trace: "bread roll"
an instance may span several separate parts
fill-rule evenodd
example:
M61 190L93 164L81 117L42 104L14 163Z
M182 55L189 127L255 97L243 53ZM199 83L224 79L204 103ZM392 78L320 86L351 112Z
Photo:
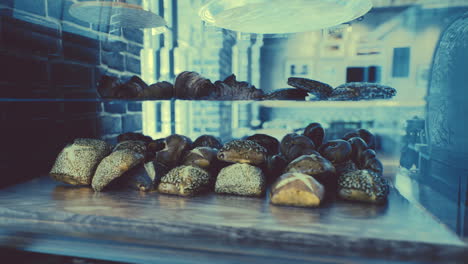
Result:
M247 164L242 164L238 163L238 164L231 165L222 169L218 175L215 186L215 192L219 193L239 195L246 196L261 196L265 193L266 183L265 177L263 173L260 168Z
M319 155L312 154L310 155L304 155L292 161L285 169L285 173L298 173L305 174L311 176L325 186L330 189L330 191L336 188L337 176L336 178L335 172L336 172L335 168L331 162Z
M204 169L208 169L213 166L216 159L216 156L218 151L215 149L207 147L198 147L188 152L183 159L182 164L184 165L191 166L195 166Z
M271 136L264 134L256 134L246 138L246 140L250 140L256 142L267 150L267 155L270 156L275 155L279 153L279 146L280 142L275 138Z
M185 196L193 196L199 194L208 190L212 188L212 184L213 180L209 173L204 170L197 167L189 166L182 166L174 168L170 171L163 177L162 176L161 182L158 187L158 191L162 193L178 195Z
M155 161L161 163L170 168L173 168L181 163L181 159L185 153L191 149L192 145L192 141L187 137L180 135L175 134L166 138L164 142L165 146L164 150L157 151L155 157Z
M307 155L311 154L316 153L314 144L312 140L305 136L294 133L290 133L283 138L280 144L280 151L282 155L286 158L287 162L290 162L295 159L303 155Z
M97 166L105 156L109 155L111 148L105 141L94 139L75 139L73 144L67 145L59 154L50 172L53 179L75 185L90 185Z
M121 149L113 152L108 156L103 159L98 166L92 180L92 188L96 191L101 191L112 181L117 178L122 176L123 174L144 161L144 155L129 149Z
M389 191L389 187L387 181L374 172L369 170L357 170L350 172L346 173L340 176L338 180L338 196L345 200L357 201L380 204L386 202Z
M311 176L300 173L285 173L273 184L270 195L270 203L277 205L282 205L304 207L315 207L319 206L325 195L325 190L323 186Z
M266 149L257 143L249 140L233 140L233 141L226 143L220 151L219 151L217 156L219 160L234 163L243 163L255 165L259 165L265 162L267 157L267 153Z
M331 140L324 144L319 148L319 151L322 156L330 161L334 164L342 163L350 159L352 150L351 146L347 141L343 140Z
M319 148L322 144L325 137L325 131L322 126L318 123L310 123L305 129L303 133L303 135L307 137L312 140L315 146L315 148Z
M203 135L199 137L193 142L193 146L194 148L199 147L208 147L218 149L218 150L222 148L223 144L222 146L221 140L213 136L209 135Z

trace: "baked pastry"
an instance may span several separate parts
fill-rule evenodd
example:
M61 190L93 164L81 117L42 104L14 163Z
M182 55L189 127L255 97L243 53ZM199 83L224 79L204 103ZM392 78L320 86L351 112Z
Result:
M383 165L378 158L374 157L375 158L372 158L365 160L363 165L362 168L363 169L367 169L372 171L381 176L383 175Z
M285 158L278 154L279 155L268 156L267 161L261 168L264 172L266 177L267 183L268 184L270 184L274 182L283 172L288 164Z
M284 88L286 89L282 89L276 90L264 96L263 100L289 100L304 101L307 96L308 96L308 92L306 90L290 88Z
M359 137L363 139L366 143L369 149L375 149L376 145L376 141L375 137L372 133L365 129L357 129L359 130L352 131L346 134L345 135L343 138L344 140L348 140L354 137Z
M121 84L118 78L118 77L106 75L103 75L99 81L98 80L97 88L98 94L99 94L101 98L113 98L116 93L116 88L120 86Z
M334 164L342 163L350 159L352 148L351 150L351 146L347 141L343 140L332 140L324 144L319 148L319 152L322 156L330 161Z
M315 154L309 155L304 155L297 158L290 163L285 169L285 173L297 173L306 174L313 177L321 183L331 190L336 188L336 183L337 179L335 174L336 170L332 163L323 157Z
M280 151L283 156L289 162L303 155L307 155L311 154L316 153L314 144L312 140L305 136L294 133L290 133L285 136L282 140L280 144Z
M120 177L125 173L144 161L144 155L140 153L134 151L130 149L122 149L120 150L116 150L106 157L100 162L92 179L92 188L96 191L101 191L111 182L116 179Z
M377 158L377 155L375 151L371 149L368 149L361 152L360 157L358 164L358 167L362 169L363 168L365 167L366 161L370 160L371 159Z
M179 74L176 78L174 87L175 93L175 97L179 99L201 99L209 96L215 92L216 88L210 80L203 77L199 73L186 71Z
M285 173L273 184L270 195L270 203L277 205L282 205L304 207L315 207L319 206L325 195L325 190L323 186L312 177L308 175L300 173Z
M335 88L330 96L329 100L360 100L383 99L387 99L391 98L395 96L397 92L394 88L387 86L375 83L357 82L352 82L341 85Z
M164 81L162 82L158 82L154 84L151 85L145 89L139 92L138 97L138 98L145 99L156 99L161 100L166 99L170 99L175 96L174 95L174 85L168 82Z
M136 140L127 140L119 143L114 147L113 152L126 149L133 151L142 155L146 155L147 150L146 143L142 141Z
M325 99L329 97L332 93L333 92L333 88L329 85L328 84L313 80L304 78L291 77L289 78L288 79L288 84L296 88L304 90L320 99Z
M113 89L114 93L112 94L112 98L119 98L124 99L137 98L140 93L145 89L148 87L146 83L137 76L133 76L131 79L124 83L118 86Z
M303 135L307 137L312 140L316 148L319 148L322 144L325 137L325 132L321 124L317 123L310 123L305 129L303 133Z
M184 154L192 148L192 141L187 137L180 135L175 134L166 138L164 142L165 144L165 148L155 153L155 161L161 163L170 168L173 168L179 164L180 164L182 158Z
M117 138L117 142L119 143L125 141L131 140L135 140L142 141L146 143L149 143L154 140L151 137L147 136L146 136L141 133L127 132L129 133L120 134Z
M101 160L110 153L111 147L105 141L94 139L75 139L73 143L66 146L59 154L50 172L51 177L56 180L59 181L74 185L90 185L96 169Z
M347 140L350 143L352 151L351 152L351 160L358 164L360 163L361 157L362 152L363 152L368 149L367 143L361 138L359 137L353 137Z
M161 178L161 181L158 187L158 191L161 193L171 194L185 196L193 196L204 192L209 190L212 186L213 180L209 173L204 170L197 167L189 166L181 166L173 169L169 171L166 175Z
M271 136L264 134L256 134L246 138L246 140L250 140L256 142L267 150L267 155L271 156L272 155L278 154L279 150L279 141L275 138Z
M336 171L336 175L340 176L340 175L357 170L359 169L355 162L351 160L347 160L347 161L337 164L334 165Z
M387 198L389 192L389 188L388 184L385 179L384 179L374 172L367 170L357 170L350 172L346 173L340 176L338 180L338 196L344 200L359 201L379 204L385 202Z
M150 191L154 189L154 182L149 173L152 173L152 171L148 171L146 164L140 163L125 173L120 177L112 181L106 188L112 189L112 187L116 186L116 188L122 187L126 187L137 190L146 192Z
M199 137L193 142L193 146L194 148L199 147L207 147L211 148L220 149L222 148L222 145L221 140L213 136L209 135L203 135Z
M247 82L239 82L236 80L236 76L233 74L229 76L223 81L219 81L215 82L215 93L212 94L209 99L216 100L258 100L263 99L264 95L263 91L250 84Z
M227 143L222 147L217 156L219 160L227 162L236 163L245 163L255 165L259 165L265 162L267 157L267 153L266 149L257 143L253 141L247 140L234 140Z
M193 166L195 166L204 169L210 169L210 167L212 167L214 163L217 158L217 150L212 148L206 147L197 147L199 148L195 148L188 152L182 160L182 165Z
M246 196L261 196L265 193L266 183L265 177L260 168L247 164L242 164L238 163L229 166L222 169L218 175L215 185L215 192L217 193L232 194Z

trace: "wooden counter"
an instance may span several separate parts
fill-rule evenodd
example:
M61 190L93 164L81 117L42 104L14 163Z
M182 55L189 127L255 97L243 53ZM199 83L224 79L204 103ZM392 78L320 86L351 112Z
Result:
M336 201L330 202L318 209L308 209L272 206L267 199L217 195L211 194L199 197L187 198L151 193L144 193L130 190L95 193L91 188L70 186L55 182L48 177L42 177L28 182L0 190L0 246L14 246L24 250L111 260L146 263L162 259L166 263L208 263L237 263L243 259L274 263L293 263L305 261L323 263L375 263L384 258L384 263L391 263L389 260L418 262L439 261L444 263L459 262L468 259L467 246L458 237L421 208L414 205L401 196L396 190L392 188L387 207ZM335 262L324 261L330 258Z

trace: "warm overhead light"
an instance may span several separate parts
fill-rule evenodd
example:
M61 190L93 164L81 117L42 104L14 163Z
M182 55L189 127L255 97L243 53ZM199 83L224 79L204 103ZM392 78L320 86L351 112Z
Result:
M372 7L372 2L369 0L212 0L200 9L200 15L202 19L208 23L219 27L242 32L262 34L274 34L293 33L311 31L330 27L359 18L368 12Z
M130 4L124 2L92 1L87 1L85 2L78 2L72 5L69 11L71 15L80 20L99 25L106 25L133 28L148 28L165 27L167 23L162 17L149 11L144 10L141 6Z

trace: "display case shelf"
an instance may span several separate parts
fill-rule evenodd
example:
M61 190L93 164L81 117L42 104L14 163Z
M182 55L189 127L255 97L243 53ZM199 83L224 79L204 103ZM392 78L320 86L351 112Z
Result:
M261 260L270 259L271 263L313 261L321 260L318 256L327 255L375 259L374 264L383 255L387 260L410 261L439 261L445 263L462 262L468 258L468 247L457 236L423 209L405 199L396 189L392 189L387 206L379 206L339 201L329 201L319 208L309 209L276 206L270 205L268 198L254 198L211 194L190 198L164 195L154 192L146 193L134 191L112 191L96 193L90 188L70 186L55 182L46 175L30 181L0 190L0 217L1 237L24 250L44 252L50 254L72 254L64 251L72 249L75 256L87 255L110 260L140 262L155 261L164 256L172 260L181 258L181 253L188 258L189 252L208 254L218 263L228 263L233 256ZM61 247L59 241L68 246Z

